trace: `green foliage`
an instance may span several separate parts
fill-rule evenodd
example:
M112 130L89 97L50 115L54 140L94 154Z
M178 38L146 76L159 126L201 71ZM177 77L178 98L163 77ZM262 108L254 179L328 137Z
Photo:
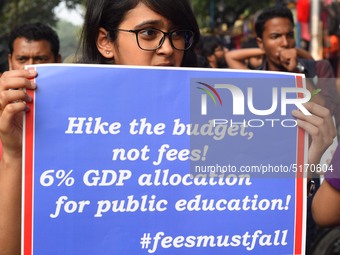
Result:
M56 27L58 21L53 9L63 1L69 9L75 8L77 4L85 5L86 0L0 0L0 72L7 70L7 62L8 36L11 30L15 27L25 23L38 22L38 21L49 25L53 27ZM76 42L70 43L71 39L66 37L66 42L63 41L64 33L61 38L61 49L66 54L74 50ZM73 34L78 30L74 29L72 36L77 41L77 37ZM72 28L72 24L68 24L68 28ZM61 30L66 31L66 26ZM58 35L61 32L57 31Z
M241 14L246 16L250 14L253 14L262 9L270 5L274 5L278 0L241 0L243 1L237 0L191 0L191 3L200 26L203 29L207 27L215 26L222 23L226 23L230 26L238 19Z
M5 40L12 29L17 26L29 22L37 22L37 21L54 26L56 25L57 19L53 11L54 8L60 4L60 2L65 2L66 6L70 8L74 8L78 4L83 4L84 0L2 0L0 6L0 28L1 34L0 39Z
M55 29L59 36L60 40L60 52L62 56L63 61L68 57L76 52L78 45L81 30L81 26L76 26L71 23L64 21L60 20L62 21L58 21L56 29Z

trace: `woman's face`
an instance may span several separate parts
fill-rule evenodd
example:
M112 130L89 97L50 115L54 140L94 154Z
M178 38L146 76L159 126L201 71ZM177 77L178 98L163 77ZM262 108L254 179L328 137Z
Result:
M182 62L184 51L177 50L173 48L167 35L164 42L161 47L156 50L151 51L147 51L140 49L137 43L135 33L121 31L117 31L118 35L116 40L112 42L114 59L115 64L126 65L160 66L173 66L180 67ZM125 18L119 26L118 29L131 30L146 29L151 28L158 29L164 32L168 32L177 29L172 26L171 22L162 16L154 12L145 5L141 3L125 15Z

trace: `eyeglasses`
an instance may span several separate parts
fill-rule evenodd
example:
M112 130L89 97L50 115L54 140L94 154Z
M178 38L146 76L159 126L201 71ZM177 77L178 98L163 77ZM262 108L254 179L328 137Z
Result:
M142 28L144 29L132 30L120 29L116 29L117 31L121 31L125 32L134 33L136 36L137 43L140 49L148 51L153 51L159 49L163 44L167 35L173 48L183 51L188 50L192 46L194 37L194 33L190 30L186 30L184 29L180 30L176 30L169 32L164 32L160 30L152 28Z

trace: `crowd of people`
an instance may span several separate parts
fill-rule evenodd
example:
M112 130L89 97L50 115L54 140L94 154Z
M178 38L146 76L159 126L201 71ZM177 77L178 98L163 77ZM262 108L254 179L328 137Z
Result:
M338 115L340 100L334 79L322 79L335 77L328 61L315 61L309 53L296 47L294 36L294 22L291 11L285 7L275 7L266 9L258 17L255 24L256 36L251 44L240 50L226 50L216 36L201 36L195 16L188 2L183 0L129 1L88 0L86 13L78 51L75 58L79 63L92 64L109 64L151 66L184 67L227 68L261 70L304 73L308 79L306 86L311 92L320 87L321 92L304 105L313 115L307 116L297 110L292 112L300 128L304 129L309 135L308 164L317 164L326 150L333 142L339 120L334 124L333 118ZM22 142L23 114L28 111L32 98L24 91L35 90L37 86L32 79L38 75L35 71L25 70L24 66L29 64L50 63L61 63L58 35L47 25L35 23L21 26L13 31L10 37L8 62L10 68L0 76L0 201L0 255L11 255L20 254L21 208ZM310 181L314 179L320 186L313 196L309 197L307 232L307 252L313 239L313 230L316 224L322 226L334 226L340 224L340 147L334 154L331 164L335 170L331 173L327 172L322 185L319 177L311 176Z

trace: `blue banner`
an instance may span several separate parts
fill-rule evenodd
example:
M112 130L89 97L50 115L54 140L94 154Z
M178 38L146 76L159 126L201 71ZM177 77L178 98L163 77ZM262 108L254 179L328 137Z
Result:
M305 136L289 112L299 106L297 96L303 89L302 77L283 73L207 69L134 67L120 66L51 64L32 66L39 72L36 81L38 88L32 95L34 102L25 119L24 141L25 163L23 187L23 255L54 254L122 254L127 255L140 254L231 254L235 255L252 254L303 254L305 229L305 178L297 175L305 161Z

